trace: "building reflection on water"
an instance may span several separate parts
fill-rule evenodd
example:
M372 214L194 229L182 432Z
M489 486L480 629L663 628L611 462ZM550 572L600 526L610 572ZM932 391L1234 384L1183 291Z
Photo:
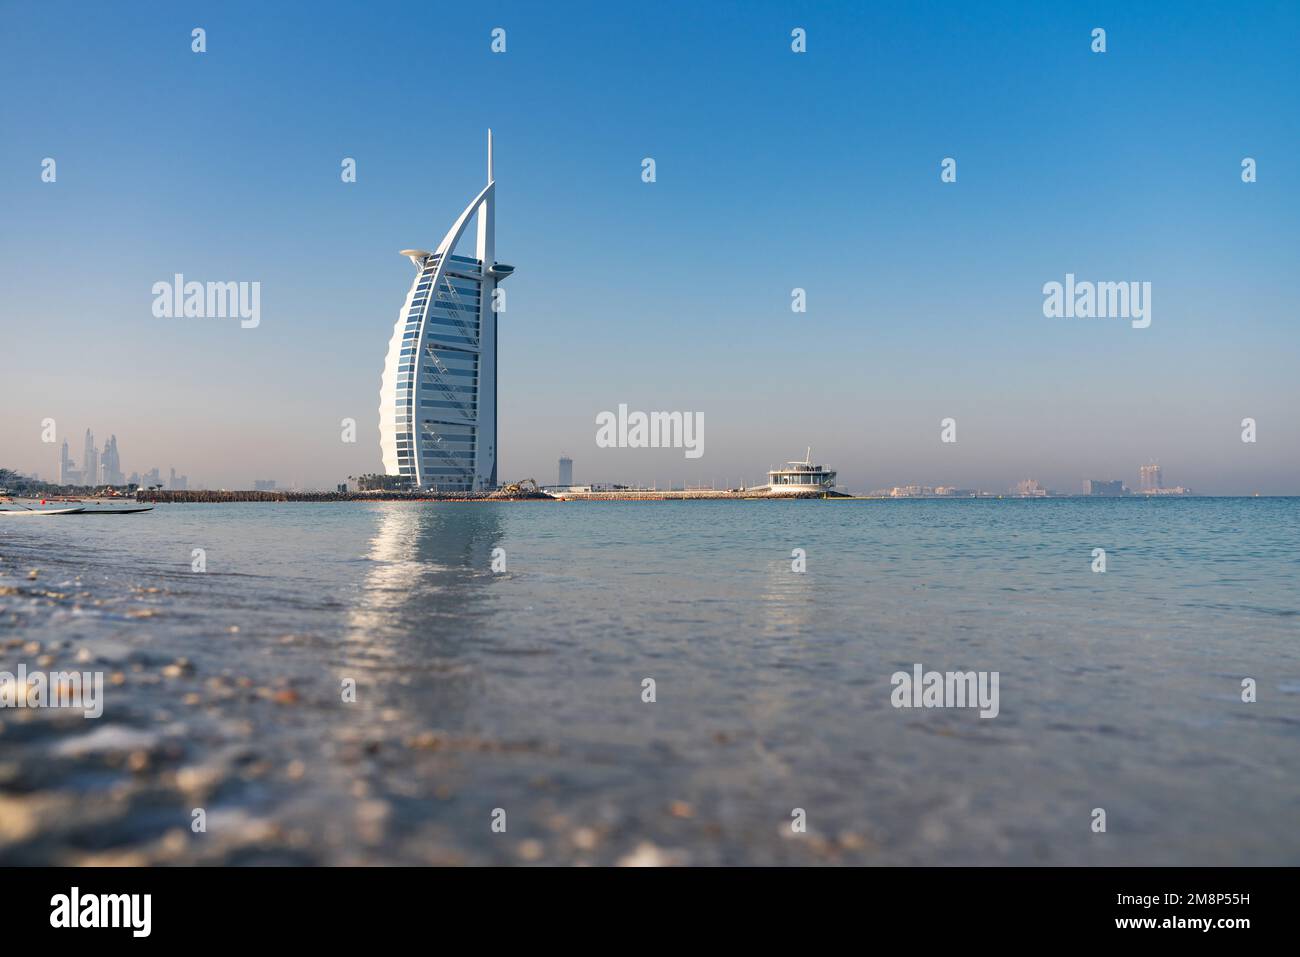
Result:
M819 591L816 578L808 572L796 572L792 570L792 557L768 563L765 586L761 595L764 635L783 635L795 640L816 632L815 618L818 608L817 599Z
M492 586L497 577L491 567L493 549L503 544L503 532L499 506L489 504L405 505L375 505L376 524L366 557L368 568L348 614L347 640L343 644L342 672L356 670L359 686L366 677L403 686L435 684L445 693L478 679L471 662L477 646L491 638L495 601Z

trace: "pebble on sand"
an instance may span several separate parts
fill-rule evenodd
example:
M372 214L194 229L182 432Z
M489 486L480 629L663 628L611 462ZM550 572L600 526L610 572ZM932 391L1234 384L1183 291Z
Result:
M166 666L162 669L162 673L165 677L172 678L178 678L184 676L189 676L193 674L195 670L191 662L186 658L178 658L172 663Z
M630 853L625 855L618 860L617 865L621 867L650 867L679 866L685 864L688 857L684 851L662 849L647 841L643 841Z
M518 855L522 860L532 862L538 861L543 857L544 851L544 846L539 840L529 838L524 840L519 843L516 850Z

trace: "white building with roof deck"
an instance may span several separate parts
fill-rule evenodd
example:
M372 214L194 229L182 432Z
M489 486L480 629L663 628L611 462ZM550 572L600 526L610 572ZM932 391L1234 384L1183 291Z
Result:
M380 444L385 473L407 479L414 487L447 491L476 491L497 487L497 335L496 288L515 268L495 261L494 181L492 132L488 131L487 184L454 222L434 252L415 249L402 250L418 270L393 329L381 381L380 404ZM473 256L455 254L457 245L472 219L477 219L477 237Z
M816 492L829 492L834 489L836 481L836 472L824 466L812 464L810 447L804 460L786 462L786 467L769 470L767 489L771 495L804 495Z

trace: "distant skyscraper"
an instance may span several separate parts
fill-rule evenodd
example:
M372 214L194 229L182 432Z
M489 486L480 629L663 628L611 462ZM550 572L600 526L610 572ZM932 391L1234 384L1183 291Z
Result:
M1122 480L1103 480L1089 479L1084 481L1084 494L1091 496L1122 496L1124 492Z
M416 249L402 250L418 270L394 327L381 380L380 409L380 443L385 473L399 476L420 487L436 486L449 490L477 490L497 486L497 314L494 308L496 288L515 268L495 261L494 182L491 134L489 130L487 184L460 214L434 252ZM477 241L473 258L454 254L459 240L473 217L477 216Z
M558 479L558 484L563 487L573 486L573 460L566 456L561 456L559 460Z
M181 490L187 490L188 486L188 477L184 475L178 476L173 466L170 470L169 482L167 488L174 491Z
M91 429L86 429L82 468L82 483L86 485L97 485L99 480L99 454L94 444L94 439Z
M266 479L254 479L254 491L272 491L276 489L276 480Z
M69 455L69 446L66 439L62 442L60 457L60 463L58 473L58 480L60 484L74 484L71 475L75 464Z
M117 486L124 484L124 477L121 471L119 454L115 435L111 435L102 452L100 462L100 480L103 484Z
M1142 491L1152 491L1157 490L1163 487L1162 473L1160 465L1155 464L1149 464L1140 467L1140 487Z

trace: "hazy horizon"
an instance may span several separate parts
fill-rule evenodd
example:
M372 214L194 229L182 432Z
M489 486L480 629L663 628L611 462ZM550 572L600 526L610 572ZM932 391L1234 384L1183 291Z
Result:
M377 423L380 378L389 337L413 273L400 249L433 246L484 182L486 128L496 135L497 258L517 267L500 320L500 479L554 483L560 453L573 457L575 482L752 483L808 448L854 493L909 483L1003 491L1025 477L1072 494L1090 477L1138 486L1138 466L1156 460L1167 484L1206 494L1300 494L1300 300L1294 280L1300 203L1290 161L1300 151L1294 66L1300 11L1288 4L1219 10L1098 4L1075 10L945 4L867 11L847 2L792 12L774 3L718 8L499 4L489 12L398 3L375 9L325 3L287 12L252 4L59 8L8 3L0 48L7 135L0 149L0 332L0 465L54 480L63 439L80 467L86 428L99 445L116 433L124 473L170 468L209 488L250 488L255 478L320 489L381 468ZM597 448L596 415L619 407L701 413L705 451ZM261 321L155 318L152 286L179 273L199 282L260 282ZM1043 286L1070 274L1082 281L1151 283L1151 320L1045 318ZM940 182L943 158L957 159L957 182ZM940 442L940 421L956 419L957 442ZM807 53L791 52L793 28L807 29ZM507 52L490 52L494 27L507 30ZM1094 27L1107 30L1106 53L1089 50ZM191 52L192 28L206 29L207 52ZM340 441L342 419L356 419L356 443ZM1258 162L1258 182L1241 181L1244 157ZM343 159L356 159L357 182L340 181ZM793 289L806 289L807 312L791 312ZM1257 421L1258 441L1242 442L1242 419ZM655 158L656 182L642 182L642 158ZM57 160L57 181L42 182L43 159ZM57 441L43 443L44 419L56 421Z

